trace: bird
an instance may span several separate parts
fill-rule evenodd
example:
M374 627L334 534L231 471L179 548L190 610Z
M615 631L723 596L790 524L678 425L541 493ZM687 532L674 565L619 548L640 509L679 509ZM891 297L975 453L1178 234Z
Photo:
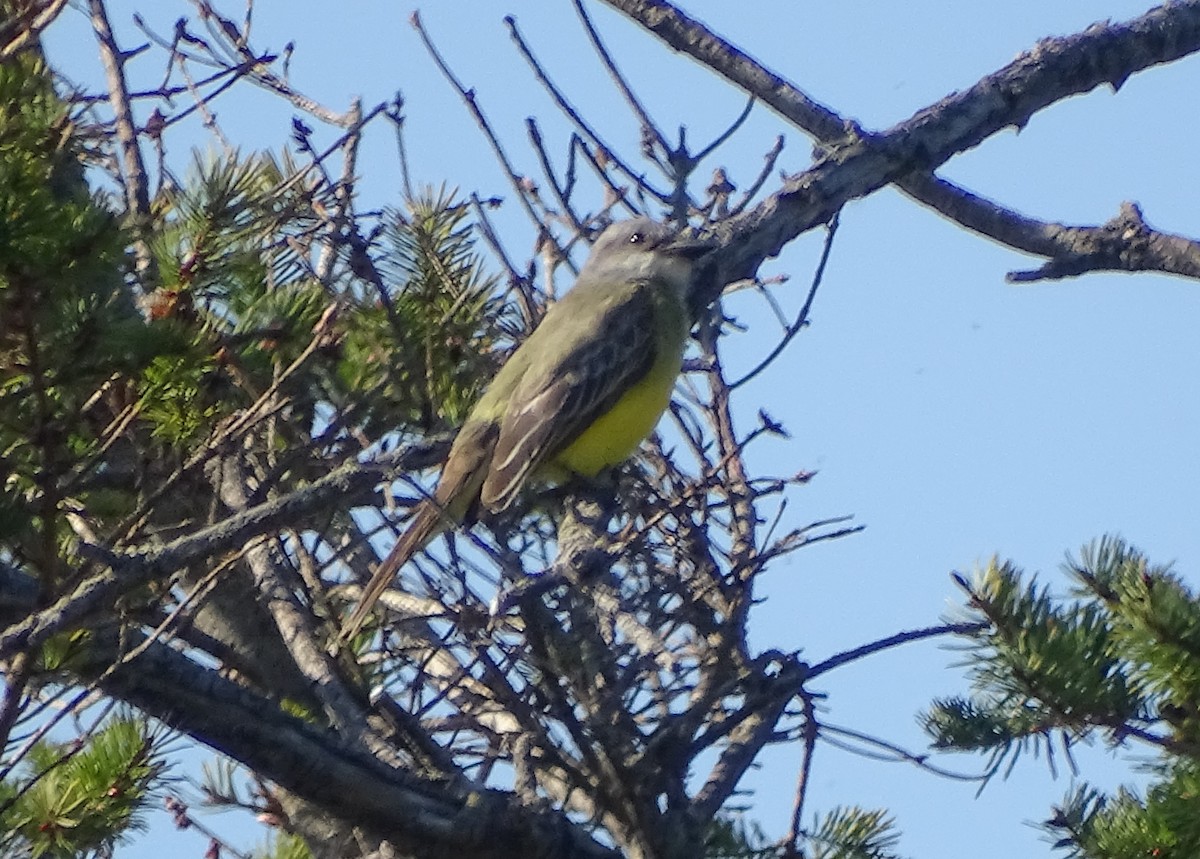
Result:
M715 248L711 241L695 238L645 216L611 223L598 237L574 285L503 364L458 431L432 495L418 504L406 529L373 574L342 630L341 638L348 641L358 633L376 602L408 560L442 531L509 508L529 478L557 480L594 477L629 458L653 430L668 405L692 326L691 294L700 258Z

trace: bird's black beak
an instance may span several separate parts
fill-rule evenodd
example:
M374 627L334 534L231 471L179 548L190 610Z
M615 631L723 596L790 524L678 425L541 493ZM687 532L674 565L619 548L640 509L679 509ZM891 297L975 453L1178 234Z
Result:
M669 243L663 246L658 250L674 256L680 256L691 260L695 260L716 248L716 242L710 239L705 239L681 236L674 239Z

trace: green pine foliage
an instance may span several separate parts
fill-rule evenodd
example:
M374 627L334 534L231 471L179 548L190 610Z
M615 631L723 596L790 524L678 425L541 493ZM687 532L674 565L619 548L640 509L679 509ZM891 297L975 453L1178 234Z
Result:
M392 408L387 416L392 425L430 431L458 425L499 363L507 305L497 294L497 280L486 273L482 259L475 249L466 205L456 202L453 194L444 189L426 192L408 203L407 212L386 211L380 239L379 274L388 286L386 295L369 296L356 307L355 324L347 335L340 377L348 392L377 392Z
M208 434L215 420L223 411L220 403L210 390L217 373L215 362L198 355L164 355L156 358L147 366L140 380L139 393L142 404L141 417L148 422L151 436L175 447L185 447L199 442Z
M899 833L892 818L883 811L841 807L819 816L807 838L811 846L809 854L813 859L895 859L898 855L895 851L899 838Z
M36 60L8 63L0 72L0 248L0 462L9 476L0 489L0 546L14 547L19 558L38 545L37 567L50 570L69 533L60 522L63 505L88 511L99 530L129 514L179 461L205 444L223 420L272 391L290 405L273 426L280 444L301 445L332 409L348 411L357 428L369 433L444 429L459 422L498 362L506 303L475 249L467 208L444 191L409 201L406 213L388 212L362 253L378 259L373 278L345 259L318 276L324 254L346 252L314 237L329 226L328 201L292 158L198 156L181 185L168 184L154 202L148 245L160 279L131 290L126 235L84 182L70 117ZM314 350L314 325L335 311L335 331ZM132 444L113 446L116 429Z
M229 158L197 155L183 186L165 188L155 207L157 222L149 243L161 277L159 287L143 301L152 327L173 334L177 348L155 359L140 380L141 413L154 437L178 449L192 449L212 433L221 419L255 401L272 383L275 374L299 355L311 338L313 326L331 299L313 275L293 237L311 230L316 220L297 198L301 193L292 162L279 163L268 155L243 158L235 154ZM303 394L311 402L312 391Z
M266 847L254 851L253 855L254 859L313 859L313 854L304 840L296 835L285 833L278 833Z
M971 699L951 698L937 702L925 720L938 748L990 752L992 770L1028 749L1047 749L1052 732L1062 729L1072 740L1091 730L1097 718L1108 724L1120 724L1139 715L1140 703L1119 671L1103 606L1085 601L1061 603L1034 580L1026 584L1018 570L1010 563L994 561L979 574L971 587L973 611L993 625L987 634L973 641L967 663L975 694Z
M272 491L287 492L329 468L317 439L334 417L350 451L393 430L416 435L458 423L499 361L507 303L476 250L467 207L443 190L408 202L404 211L385 212L351 260L345 232L372 218L338 218L335 198L306 167L285 156L198 156L183 181L164 185L140 231L151 266L105 199L88 187L76 125L39 59L24 55L0 65L0 479L0 559L39 577L45 606L94 571L75 553L79 540L133 544L200 527L222 508L201 468L186 469L249 405L269 402L269 432L252 425L235 439L262 464L282 453L297 454L272 473ZM23 760L0 785L0 853L65 856L103 850L136 825L162 767L142 727L115 721L77 748L5 746L5 766ZM29 662L30 687L63 677L96 628L126 620L103 614L88 628L52 637ZM174 583L167 579L128 600L129 619L139 623L139 600L162 597ZM301 857L301 843L280 838L273 855Z
M163 223L151 242L163 283L148 303L155 322L186 333L189 351L185 357L157 362L140 390L155 436L178 446L194 445L226 415L256 399L311 343L314 327L331 306L337 310L338 336L289 379L284 389L305 419L295 430L309 431L322 401L341 409L354 407L357 424L370 433L392 429L426 432L458 424L497 364L496 344L506 305L475 247L467 208L446 191L428 193L408 203L407 212L387 211L368 248L345 259L343 273L322 282L317 275L327 247L311 239L329 210L292 159L261 155L246 159L198 157L183 187L167 189L158 209ZM230 382L212 389L214 378Z
M707 836L705 847L705 859L774 859L782 855L781 847L769 838L755 822L747 820L742 814L721 814L712 820Z
M862 809L854 807L837 807L814 818L811 828L801 832L796 853L789 846L768 838L759 826L740 815L723 814L714 819L710 827L704 853L706 859L790 859L797 856L806 859L898 859L895 851L900 835L893 819L883 811Z
M970 582L959 581L968 593L971 619L985 622L985 630L971 637L965 660L973 686L971 696L941 699L922 718L936 748L988 754L990 775L1014 763L1024 750L1043 752L1053 762L1056 747L1068 754L1073 743L1096 736L1116 748L1137 743L1158 753L1150 768L1154 781L1144 795L1124 788L1111 797L1085 786L1066 797L1044 826L1058 846L1076 859L1121 859L1138 856L1189 859L1200 854L1200 596L1167 566L1151 564L1142 553L1118 538L1104 537L1063 565L1074 586L1067 598L1057 596L1008 562L993 561Z
M164 777L165 766L158 744L144 721L129 717L113 718L81 745L40 743L27 754L20 772L0 783L0 842L0 852L9 855L72 857L107 848L145 827L142 815L155 789Z
M53 91L44 65L27 54L0 65L0 415L0 466L7 477L0 489L0 540L42 533L42 560L58 539L57 509L64 479L97 446L97 429L89 412L95 392L115 373L126 371L139 362L141 325L125 293L121 273L125 241L114 218L89 192L79 167L71 117Z

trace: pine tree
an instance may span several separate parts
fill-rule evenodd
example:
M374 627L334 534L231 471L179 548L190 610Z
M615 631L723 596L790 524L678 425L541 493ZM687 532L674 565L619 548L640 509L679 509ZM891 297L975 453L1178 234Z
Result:
M958 579L968 598L967 613L982 629L971 637L966 663L973 689L969 696L938 700L922 719L937 749L987 754L990 775L1008 771L1022 754L1038 751L1052 761L1057 748L1069 756L1072 745L1094 738L1119 749L1153 749L1152 782L1145 792L1127 788L1110 797L1086 784L1070 792L1043 825L1071 859L1121 859L1144 856L1178 859L1200 855L1200 632L1200 597L1170 566L1153 564L1144 554L1117 537L1106 537L1088 546L1063 566L1074 587L1062 598L1008 562L994 561L971 580Z
M847 806L804 814L811 749L826 736L815 680L838 666L910 639L966 634L972 694L936 702L923 719L937 749L982 753L994 777L1031 749L1054 754L1085 737L1153 746L1160 756L1151 789L1106 796L1086 786L1067 797L1045 826L1076 857L1200 856L1197 807L1200 653L1196 597L1177 576L1116 539L1104 539L1067 566L1078 587L1066 600L999 561L968 583L967 621L896 636L811 664L798 653L751 649L748 624L759 578L780 557L858 529L839 518L783 529L781 494L812 476L751 470L745 454L758 440L786 432L765 410L749 430L733 418L732 397L804 328L844 203L894 181L915 197L945 159L1058 100L1187 53L1184 4L1128 28L1093 28L1065 45L1047 43L986 81L1005 95L971 113L970 93L944 99L886 138L864 135L728 45L721 73L751 73L755 94L821 142L814 168L766 191L782 142L739 202L726 170L699 184L694 170L745 118L707 147L668 143L634 99L651 178L605 147L551 84L551 94L578 125L560 178L532 119L527 125L549 188L515 171L470 92L429 48L491 139L516 201L535 224L537 264L511 263L488 218L501 202L440 187L406 191L398 208L360 211L356 157L366 129L390 122L403 148L403 100L336 113L292 88L284 52L256 51L249 30L206 1L152 45L168 60L158 89L130 89L127 68L142 52L119 49L102 0L86 3L108 78L103 96L71 91L40 57L36 35L65 3L0 0L0 649L7 683L0 709L0 849L19 855L108 855L160 798L182 826L200 828L173 784L167 740L184 734L220 752L203 785L203 802L249 810L277 833L263 855L562 856L895 859L899 827L887 811ZM510 513L438 539L403 569L359 639L341 648L337 628L405 516L422 499L453 431L501 362L556 297L556 274L573 267L608 220L639 210L702 226L723 240L721 257L697 284L698 325L684 395L671 408L670 432L599 484L530 492ZM723 358L721 289L747 282L784 242L823 225L828 239L803 308L759 367L734 382ZM297 117L291 141L272 152L242 153L224 142L208 107L229 86L258 86L324 124L318 133ZM800 740L805 752L791 833L773 842L736 807L740 781L769 745ZM1093 254L1037 249L1074 273L1124 264L1180 273L1182 253L1154 251L1139 215L1130 228L1098 230L1138 240ZM173 124L195 110L214 128L215 150L192 154L185 169L165 145ZM673 42L679 50L721 46L713 37ZM1051 55L1075 63L1072 76L1040 63Z

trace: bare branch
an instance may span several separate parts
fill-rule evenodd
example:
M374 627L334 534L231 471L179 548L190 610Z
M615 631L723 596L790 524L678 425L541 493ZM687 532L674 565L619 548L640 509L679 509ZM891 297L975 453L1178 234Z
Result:
M625 76L621 73L594 26L581 0L573 0L576 11L595 50L608 71L611 78L639 120L645 136L649 137L661 152L669 153L670 149L664 135L636 95Z
M800 842L803 835L803 826L802 821L813 760L820 727L817 721L814 697L808 694L803 694L803 757L798 778L790 830L784 842L787 846L789 855L800 856Z
M161 643L145 651L138 659L113 671L103 683L104 690L195 736L213 738L222 749L272 781L331 812L395 840L404 849L433 857L476 856L488 859L517 859L528 855L525 845L556 844L556 855L586 859L616 859L613 851L598 844L565 819L522 808L504 793L427 779L390 767L327 730L287 714L275 704L196 663ZM98 673L112 665L115 639L97 634L90 654Z
M12 16L0 21L0 58L12 56L36 43L40 35L59 15L65 7L67 0L42 0L41 5L34 3L18 14L13 14L12 6L6 7L5 14Z
M1166 4L1122 25L1097 25L1080 34L1042 41L1037 47L964 92L950 96L881 135L867 135L781 77L663 0L604 0L678 50L687 53L821 140L830 150L823 162L790 182L784 192L746 215L745 225L758 233L758 248L726 266L726 280L747 278L763 257L776 255L784 242L816 224L846 200L865 195L891 180L914 198L970 228L1015 247L1056 259L1038 277L1060 277L1097 269L1159 270L1196 277L1197 244L1185 239L1137 230L1126 241L1137 240L1133 247L1121 247L1102 228L1075 228L1079 233L1025 219L927 174L958 152L964 151L1006 126L1022 127L1035 112L1067 97L1107 84L1116 89L1133 73L1181 58L1200 49L1200 7L1194 2ZM780 230L780 240L767 240L762 228L772 232L793 218L794 225Z
M1160 232L1145 223L1140 208L1133 202L1123 203L1119 213L1102 226L1076 226L1047 222L1028 217L935 176L911 174L897 183L906 194L972 231L1022 251L1047 257L1049 262L1035 271L1009 273L1007 280L1015 284L1077 276L1097 271L1159 272L1200 279L1200 241Z
M813 276L808 294L794 321L787 326L781 339L766 357L739 379L730 383L730 388L735 390L751 380L774 362L792 340L807 323L808 317L827 264L838 225L838 220L836 215L828 225L826 238L818 264Z
M138 130L134 122L129 89L125 73L126 56L118 47L110 25L104 0L87 0L93 28L100 46L100 54L107 78L110 103L115 116L116 135L121 148L123 169L122 174L128 215L138 240L136 246L139 272L143 278L143 289L153 288L157 279L154 260L147 245L145 233L149 226L150 210L149 181L141 151Z
M898 645L934 637L971 634L988 628L988 623L959 623L930 627L898 633L832 656L810 667L808 673L810 680L840 666L891 648Z
M34 614L0 633L0 658L8 658L19 651L37 646L55 633L72 625L115 599L117 595L157 577L165 577L186 564L244 544L253 538L285 524L302 521L306 515L334 502L348 506L369 501L374 488L394 466L404 470L430 454L414 447L373 463L347 463L308 486L274 501L265 502L193 534L181 538L159 549L142 549L127 553L116 553L99 546L80 545L81 553L108 566L106 570L81 582L74 591L51 606Z
M665 192L650 185L644 174L636 171L615 154L614 148L605 143L598 133L569 102L561 91L550 79L517 28L515 18L507 15L505 22L509 29L512 39L540 82L564 114L592 143L606 153L608 161L616 166L621 172L634 181L639 188L664 204L670 201L670 196ZM664 146L664 151L671 151Z
M517 197L534 225L543 226L543 220L531 202L529 186L516 171L506 153L502 144L479 105L474 90L466 88L459 80L440 53L422 24L419 14L414 11L410 20L426 49L443 75L466 105L491 146ZM551 235L546 235L554 245L559 257L570 262Z

